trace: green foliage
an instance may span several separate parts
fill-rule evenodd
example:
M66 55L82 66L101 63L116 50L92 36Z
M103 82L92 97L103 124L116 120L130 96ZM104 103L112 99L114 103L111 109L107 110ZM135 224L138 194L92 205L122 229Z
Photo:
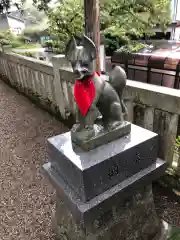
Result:
M27 51L28 52L22 52L18 53L18 54L29 57L36 58L35 54L32 53ZM15 53L17 53L16 51Z
M110 48L113 51L123 44L129 47L123 49L129 51L135 50L136 51L141 47L140 45L136 46L135 42L132 42L133 37L138 38L144 36L144 33L147 36L153 35L152 29L158 25L160 27L165 30L167 25L170 21L170 0L130 0L126 1L122 0L100 0L101 28L101 32L105 33L106 39L106 43L109 47L108 51L110 52ZM83 0L65 0L63 1L59 0L59 4L57 8L49 12L48 15L51 34L55 35L59 40L58 45L59 51L64 51L65 46L68 40L71 35L77 35L83 31L84 23Z
M34 54L30 52L26 52L22 55L26 55L24 56L35 58L35 54Z
M6 31L0 32L0 44L3 51L4 51L4 46L8 45L12 48L16 48L21 46L24 43L20 40L22 39L20 38L15 35L10 32L12 31L7 30L9 31Z
M24 41L23 36L18 36L14 35L8 30L9 31L4 31L0 32L0 45L3 52L4 50L4 46L9 45L10 48L15 48L26 49L39 48L40 46L40 44L34 44L28 43L30 44L25 44Z
M20 49L32 49L41 48L41 45L37 43L35 44L31 43L23 44L25 43L20 43L20 45L16 47L13 48Z
M23 32L22 34L25 36L26 36L33 39L39 39L41 31L41 29L37 28L26 28Z
M128 41L131 36L141 37L145 34L147 35L152 34L152 28L158 25L164 29L169 22L170 18L169 12L170 14L170 0L131 0L127 1L121 0L111 0L113 1L105 0L101 0L101 12L102 26L102 30L116 36L117 35L124 39Z
M7 30L9 31L0 31L0 39L12 40L14 36L11 32L12 31Z
M63 51L68 40L70 36L75 35L82 33L83 29L83 20L84 22L83 15L83 7L82 0L64 0L63 2L59 2L59 6L53 11L49 13L49 17L50 33L55 36L56 36L59 41L55 41L54 43L56 43L56 47L58 47L59 51Z
M51 48L53 47L53 40L48 40L44 42L44 47ZM55 44L54 43L54 45L55 45Z
M179 147L180 147L180 137L179 135L176 139L176 146Z
M23 13L24 8L29 10L30 8L30 14L37 16L41 18L43 14L39 12L39 14L38 15L38 10L34 7L33 8L33 4L36 4L39 0L37 1L38 0L31 0L33 1L25 0L0 0L0 13L4 13L9 11L11 8L11 7L15 8ZM43 0L41 1L43 5L43 2L45 3L49 1L49 2L52 0Z
M1 31L0 34L0 46L2 50L3 52L4 50L4 46L11 45L12 40L13 42L14 36L9 30L7 31Z
M105 45L106 55L108 56L112 56L113 52L117 50L118 48L118 51L123 52L129 53L134 52L134 53L139 51L141 49L149 45L141 43L132 40L127 43L128 42L123 39L122 39L118 36L111 36L110 34L106 34L105 37Z
M0 39L0 43L1 47L8 45L10 45L10 41L6 39Z
M41 12L42 10L46 12L50 11L49 10L49 3L52 1L50 0L33 0L34 3Z
M24 43L26 39L24 37L21 33L20 35L16 36L16 40L20 42Z
M111 56L113 52L117 49L118 49L122 46L126 44L126 41L125 41L118 36L113 36L110 34L106 34L105 37L105 48L106 54L107 56Z
M0 13L7 12L12 6L18 8L16 9L21 9L23 4L24 0L15 0L17 1L9 0L0 0Z
M10 42L11 48L16 48L21 47L22 43L23 42L18 41L18 39L15 39Z
M126 45L122 46L118 49L118 51L122 52L133 53L131 52L135 53L139 51L141 49L147 46L146 44L135 42L137 41L131 41L131 44Z

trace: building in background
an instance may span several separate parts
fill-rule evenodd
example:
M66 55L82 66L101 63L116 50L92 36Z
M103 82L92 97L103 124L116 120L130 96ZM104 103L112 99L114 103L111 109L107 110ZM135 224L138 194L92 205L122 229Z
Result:
M22 33L21 32L25 29L25 22L23 18L21 18L11 15L12 14L2 13L4 14L0 14L0 31L12 30L10 31L15 34L17 35Z
M172 0L171 3L171 14L172 22L180 21L180 1L178 0Z
M146 40L158 40L162 39L169 40L180 40L180 0L171 0L171 22L168 27L167 26L166 32L163 32L161 28L158 26L155 27L157 28L154 28L155 35L150 37L150 39L145 37Z
M22 31L26 28L28 28L33 27L38 25L38 23L34 17L27 11L29 10L25 10L24 9L23 14L19 11L18 10L7 13L0 14L0 31L12 30L11 31L11 32L17 35L22 33Z
M25 28L32 27L38 24L38 23L35 18L36 17L34 17L30 14L30 10L28 9L24 9L22 14L19 10L18 12L18 10L10 12L8 15L8 16L23 20L25 24Z
M178 0L172 0L171 3L171 14L172 22L173 26L171 30L171 34L170 39L173 40L179 40L180 38L180 1Z

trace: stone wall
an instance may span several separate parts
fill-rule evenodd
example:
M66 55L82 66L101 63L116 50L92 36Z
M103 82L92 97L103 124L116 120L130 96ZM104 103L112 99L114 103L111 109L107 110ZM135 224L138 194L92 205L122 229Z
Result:
M59 55L53 58L52 64L26 57L14 54L0 53L0 72L2 79L6 80L11 85L20 91L38 102L52 112L58 114L66 123L69 119L73 119L75 109L75 105L72 92L74 79L69 63L66 62L63 55ZM129 120L136 124L159 134L159 156L167 161L172 166L179 169L180 161L174 157L175 140L179 132L180 98L180 90L172 89L129 80L124 94L126 104L129 111ZM174 158L177 161L173 161Z

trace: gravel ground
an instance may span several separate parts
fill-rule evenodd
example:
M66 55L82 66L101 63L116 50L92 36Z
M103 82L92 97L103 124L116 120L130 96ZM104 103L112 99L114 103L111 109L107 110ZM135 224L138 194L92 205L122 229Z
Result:
M180 227L180 197L177 195L173 194L173 192L166 189L157 184L154 184L153 187L154 198L156 209L157 212L160 217L173 226L175 226Z
M2 82L0 82L0 240L53 240L52 225L51 217L54 210L55 200L54 192L49 183L43 179L40 173L40 168L47 158L46 139L53 135L60 134L68 129L47 113L38 108L27 99L16 92ZM180 202L165 191L154 185L154 190L156 207L158 214L170 223L180 226Z
M51 215L54 209L54 192L49 183L43 179L40 173L40 168L46 159L47 158L46 143L46 139L52 135L61 133L67 130L61 123L56 120L46 112L38 108L27 99L17 93L8 86L1 82L0 83L0 240L34 240L50 240L54 239L51 226Z

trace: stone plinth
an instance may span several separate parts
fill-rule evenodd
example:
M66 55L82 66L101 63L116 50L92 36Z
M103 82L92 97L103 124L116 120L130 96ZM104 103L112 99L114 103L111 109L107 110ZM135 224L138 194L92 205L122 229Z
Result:
M119 203L128 197L132 198L132 196L138 193L138 189L145 186L150 185L152 181L162 175L166 169L166 165L164 161L158 159L157 161L147 168L109 189L103 193L99 195L87 202L82 201L73 189L63 179L56 171L53 167L51 163L46 163L43 167L44 172L56 190L57 197L66 204L67 207L72 214L75 220L79 224L81 224L88 229L89 233L94 231L94 225L97 219L106 219L107 214L111 217L116 211L116 215L118 215L118 208L120 207Z
M129 240L159 240L161 235L161 222L157 217L155 212L151 187L152 181L158 178L165 172L166 166L165 162L157 158L157 134L151 132L136 126L132 124L132 130L129 135L87 152L77 147L72 145L69 133L54 137L48 140L49 146L49 162L43 166L44 173L56 190L57 200L56 204L55 229L57 235L57 239L64 240L114 240L118 239Z
M132 125L130 134L109 143L87 152L76 146L73 146L71 141L70 132L48 139L49 155L49 159L53 166L60 175L73 189L83 201L87 201L102 193L108 189L130 177L149 166L156 161L157 155L157 134L153 133L149 131L134 125Z
M123 200L119 199L118 205L112 206L112 212L104 212L102 216L99 216L93 225L93 231L88 232L88 228L82 224L77 224L71 213L67 208L63 201L57 198L56 212L55 221L56 226L55 230L57 234L57 239L60 240L112 240L149 240L147 239L153 240L160 239L161 233L161 222L158 218L154 209L154 205L152 192L150 184L148 186L137 189L137 193L132 197L128 197Z

